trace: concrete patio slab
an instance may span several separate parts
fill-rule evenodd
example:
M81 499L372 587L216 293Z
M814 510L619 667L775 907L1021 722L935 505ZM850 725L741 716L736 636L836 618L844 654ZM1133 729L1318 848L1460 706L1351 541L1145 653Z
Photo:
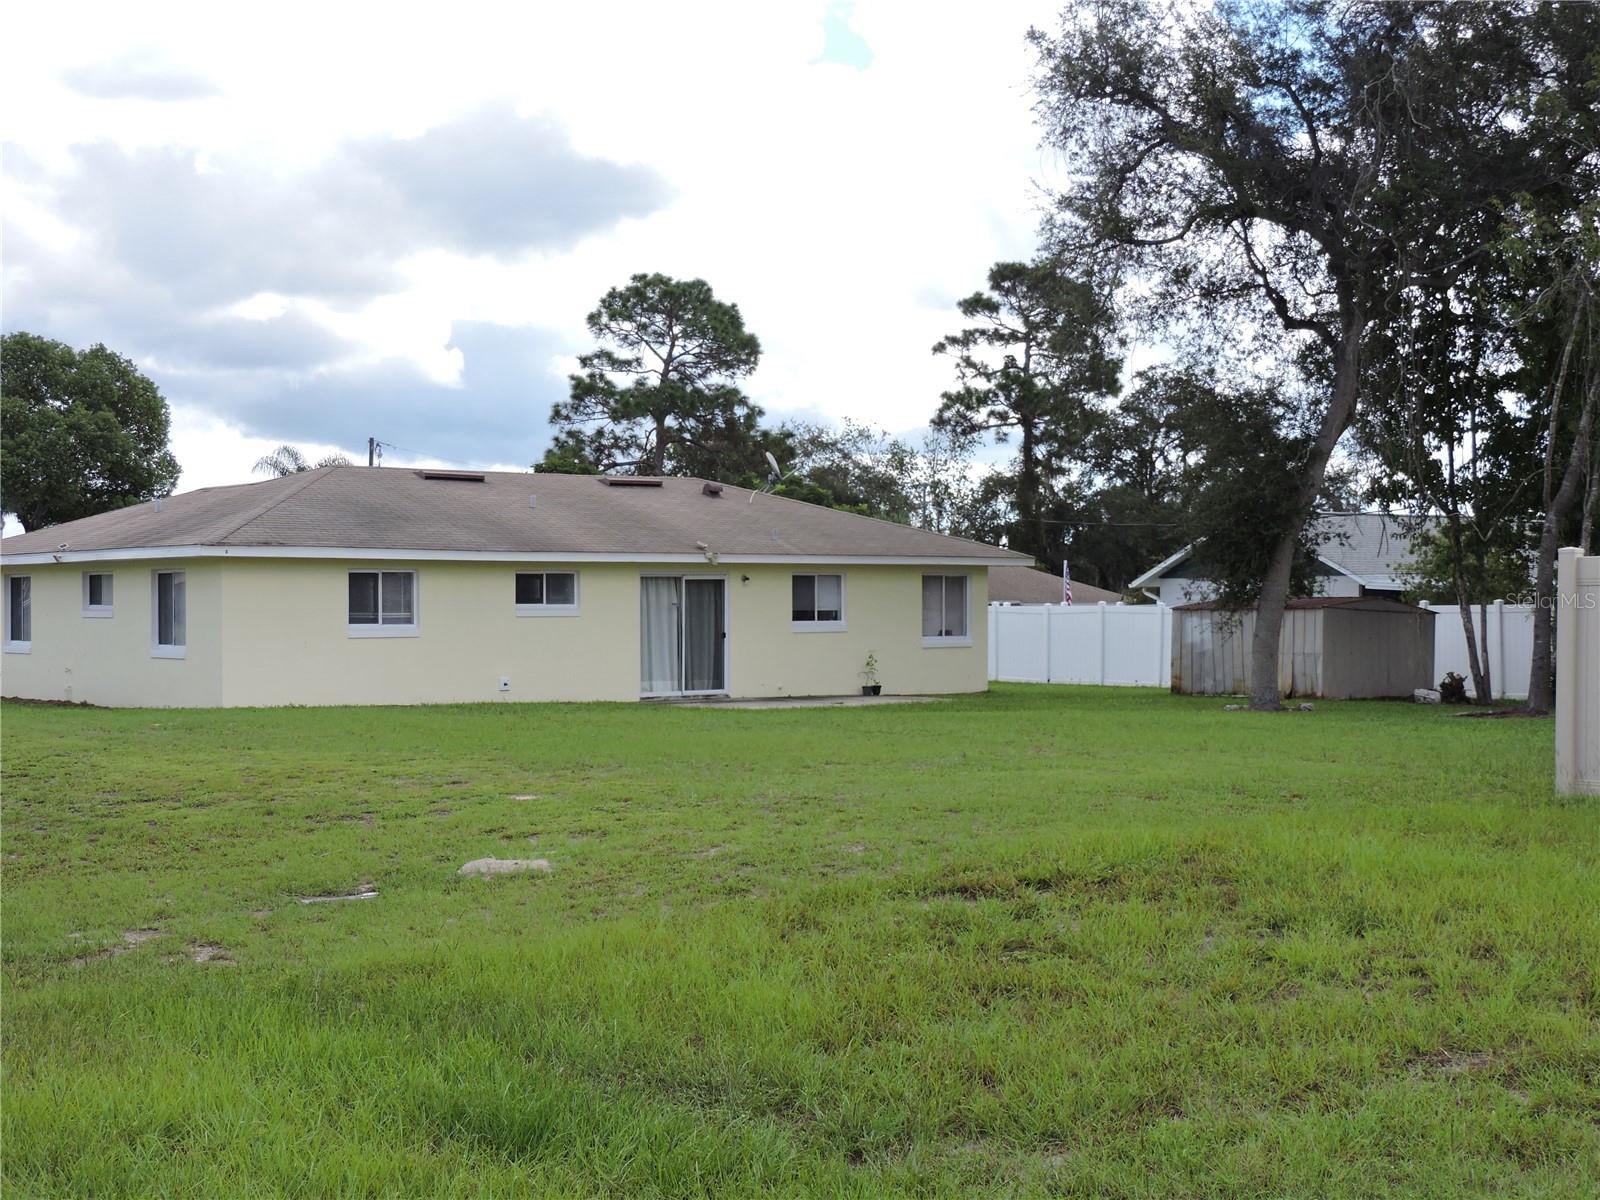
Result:
M863 694L827 697L794 697L740 700L704 699L676 701L680 706L748 710L787 709L825 707L854 707L935 702L943 697L921 695L869 696Z

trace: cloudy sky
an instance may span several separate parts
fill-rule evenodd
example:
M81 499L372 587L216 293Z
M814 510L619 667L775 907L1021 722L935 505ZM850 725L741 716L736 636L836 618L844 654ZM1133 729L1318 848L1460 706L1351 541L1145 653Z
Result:
M386 459L526 467L548 444L547 412L588 341L582 319L605 290L641 270L708 279L720 297L737 302L765 351L748 391L774 417L861 418L899 432L923 425L950 373L928 348L957 325L954 301L980 286L989 263L1031 253L1051 163L1032 124L1026 28L1051 22L1054 5L996 0L981 6L890 0L629 4L299 4L14 5L6 24L0 322L82 346L99 341L135 359L170 399L183 489L248 480L254 458L281 441L363 457L368 435L393 445Z

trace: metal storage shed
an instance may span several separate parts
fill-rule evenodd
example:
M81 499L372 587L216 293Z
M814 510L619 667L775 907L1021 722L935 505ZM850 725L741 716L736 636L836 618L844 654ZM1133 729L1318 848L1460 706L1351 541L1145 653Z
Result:
M1280 638L1278 672L1281 695L1335 699L1409 697L1415 689L1434 687L1434 613L1424 609L1377 597L1312 597L1288 602ZM1248 694L1255 611L1233 612L1205 602L1174 607L1172 691L1191 694Z

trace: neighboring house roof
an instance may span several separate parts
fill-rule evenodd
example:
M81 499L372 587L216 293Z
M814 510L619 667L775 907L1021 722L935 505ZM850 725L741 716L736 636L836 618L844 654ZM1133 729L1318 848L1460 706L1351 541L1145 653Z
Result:
M867 558L894 561L1014 562L1027 556L999 548L812 504L690 478L653 479L504 472L464 472L350 466L321 468L257 483L202 489L6 538L0 545L6 557L37 556L42 562L65 549L73 559L238 554L242 556L356 553L365 558L399 551L414 557L608 558L703 561L712 556L734 560Z
M1062 599L1062 582L1060 577L1032 566L1007 564L990 569L988 595L990 602L1029 604L1060 603ZM1121 593L1073 581L1074 604L1119 603L1123 598Z
M1327 513L1314 518L1310 526L1314 534L1322 538L1315 555L1319 562L1335 573L1351 577L1371 591L1403 591L1403 575L1411 555L1411 543L1420 528L1438 519L1383 513ZM1129 583L1130 589L1143 588L1170 574L1178 574L1191 557L1193 544L1187 545Z
M1432 610L1380 596L1351 596L1347 597L1311 597L1293 598L1287 601L1285 606L1287 610L1342 608L1359 611L1402 612L1437 616ZM1205 611L1222 610L1223 606L1215 601L1202 601L1173 606L1173 611Z

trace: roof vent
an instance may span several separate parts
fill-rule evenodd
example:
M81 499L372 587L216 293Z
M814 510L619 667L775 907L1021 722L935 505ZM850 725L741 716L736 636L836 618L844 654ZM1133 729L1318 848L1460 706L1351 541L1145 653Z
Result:
M703 483L702 489L702 493L709 496L720 496L723 491L723 485L718 482L708 482Z
M447 470L420 470L415 473L424 480L444 480L483 483L486 479L485 474L480 472L457 471Z
M530 494L529 499L529 510L536 509L536 494Z
M622 476L602 476L602 482L611 487L644 487L659 488L663 486L663 481L658 478L653 478Z

